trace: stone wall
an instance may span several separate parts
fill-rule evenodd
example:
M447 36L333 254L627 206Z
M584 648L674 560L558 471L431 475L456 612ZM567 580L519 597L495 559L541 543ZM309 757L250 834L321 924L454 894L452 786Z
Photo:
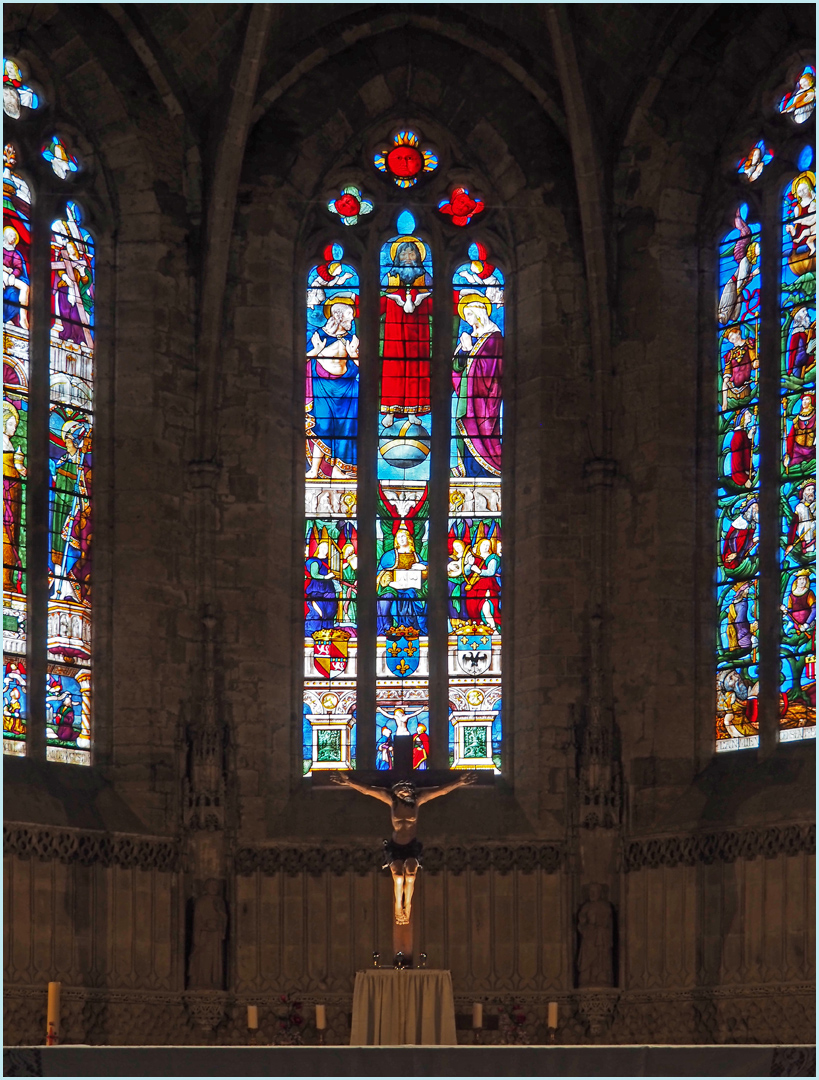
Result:
M46 981L62 980L65 1040L95 1043L243 1041L245 1004L259 1004L263 1038L274 1037L279 994L327 1002L331 1042L348 1038L353 971L390 952L389 886L375 864L387 814L353 792L314 790L300 778L302 364L300 360L302 279L328 240L343 239L351 262L371 267L403 201L367 167L367 149L396 125L414 117L456 170L485 194L490 208L470 233L441 225L433 208L449 177L438 177L420 201L419 228L434 238L439 280L445 280L473 235L486 241L510 283L505 490L506 766L494 788L463 791L423 809L426 860L417 897L420 943L432 965L452 969L459 1013L481 998L488 1012L520 1002L531 1039L543 1039L547 1001L559 1000L563 1042L812 1041L814 747L806 743L714 759L711 684L711 331L708 280L723 155L753 129L757 69L773 88L793 55L810 46L809 6L760 5L739 19L734 8L633 6L615 26L601 4L565 25L509 5L469 13L368 5L341 24L331 6L276 5L244 147L236 206L229 203L230 247L215 360L203 368L202 308L217 154L236 133L225 128L246 16L227 5L6 6L10 51L26 58L59 117L85 131L89 179L83 194L99 245L99 409L94 768L57 770L34 758L5 761L6 1042L39 1042L44 1025ZM604 883L617 919L617 980L609 991L576 990L576 916L591 881ZM229 917L223 991L186 989L192 903L207 876L221 880ZM605 764L614 816L611 828L581 828L585 733L597 713L610 720ZM379 204L368 225L338 234L322 207L341 180L357 179ZM571 86L552 55L559 25L572 41L590 116L582 148L567 135ZM576 168L579 150L597 155L604 280L589 272L589 176ZM218 773L207 829L191 810L198 775ZM612 513L603 537L595 507L602 486ZM194 739L209 723L217 733L210 759ZM594 341L601 309L608 351ZM375 319L361 325L374 349Z

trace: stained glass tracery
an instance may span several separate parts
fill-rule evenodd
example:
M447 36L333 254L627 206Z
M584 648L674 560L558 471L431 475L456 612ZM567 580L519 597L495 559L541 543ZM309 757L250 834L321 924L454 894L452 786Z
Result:
M815 90L816 74L814 65L806 65L797 80L795 86L782 99L779 105L779 112L788 115L798 124L803 124L808 121L815 111Z
M28 404L30 373L29 311L30 307L30 238L31 190L16 168L16 152L12 143L4 147L3 198L4 314L4 351L3 455L4 461L3 507L3 642L4 664L3 711L4 753L24 757L28 704L27 669L27 553L26 498L28 467Z
M356 768L356 717L358 550L357 504L359 377L360 350L357 323L359 316L359 276L356 269L345 261L342 245L334 244L324 249L324 261L311 268L307 280L306 364L305 377L305 434L306 438L303 749L304 774L317 770Z
M759 644L759 411L760 225L748 222L748 208L745 204L735 212L734 228L724 237L720 246L718 307L720 374L718 389L717 596L716 747L719 752L758 746Z
M815 173L805 169L788 184L783 197L782 258L780 283L782 332L780 400L781 431L780 626L780 741L786 742L815 737L816 681L816 524L815 520L816 486L816 228Z
M412 130L406 129L397 132L393 137L392 143L379 149L372 158L376 168L390 177L397 186L404 189L414 186L420 177L434 171L438 166L438 156L431 147L422 147L420 136Z
M39 106L39 97L32 87L26 84L20 65L13 58L4 58L3 99L4 114L13 119L18 119L24 115L24 110L36 110Z

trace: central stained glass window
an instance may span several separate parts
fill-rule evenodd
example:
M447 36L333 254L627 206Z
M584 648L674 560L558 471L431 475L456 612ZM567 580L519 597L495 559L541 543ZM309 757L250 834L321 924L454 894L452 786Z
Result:
M359 308L365 270L348 263L341 244L329 245L307 277L305 429L306 438L303 745L304 772L361 767L356 748L368 743L367 757L379 771L393 769L395 737L412 737L412 769L428 770L434 761L452 768L501 770L501 539L502 377L504 326L504 278L483 244L471 243L445 289L452 320L448 398L432 399L435 288L432 244L408 209L397 216L395 233L380 245L377 268L379 309L371 312ZM375 509L374 571L358 579L358 484L371 485ZM358 424L364 386L375 385L376 460L360 461ZM449 462L432 460L433 422L449 429ZM432 669L447 673L447 696L430 694L430 648L440 653ZM366 355L359 346L359 324L370 327L378 332L378 356ZM449 513L431 513L434 484L448 484ZM365 717L359 709L364 671L375 674L366 698L374 703ZM374 616L368 642L361 636L358 615L367 607ZM440 581L440 603L431 605L431 581Z

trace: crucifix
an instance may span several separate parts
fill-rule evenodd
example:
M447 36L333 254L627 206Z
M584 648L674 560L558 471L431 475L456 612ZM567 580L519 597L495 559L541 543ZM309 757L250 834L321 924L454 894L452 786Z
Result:
M390 869L393 886L393 948L396 965L412 967L413 959L413 920L412 897L421 860L423 846L416 833L420 806L464 786L493 781L492 773L460 772L454 776L451 770L412 770L412 736L398 734L394 740L394 766L391 770L332 774L328 779L341 786L350 787L390 806L392 830L391 839L384 841L384 869Z

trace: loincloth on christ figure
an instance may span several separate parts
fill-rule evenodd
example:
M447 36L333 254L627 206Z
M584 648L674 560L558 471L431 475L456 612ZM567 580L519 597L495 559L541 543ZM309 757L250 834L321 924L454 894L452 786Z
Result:
M384 853L384 861L381 868L386 870L393 861L402 861L410 858L415 859L420 867L423 844L418 838L413 838L408 844L401 844L391 839L383 839Z

